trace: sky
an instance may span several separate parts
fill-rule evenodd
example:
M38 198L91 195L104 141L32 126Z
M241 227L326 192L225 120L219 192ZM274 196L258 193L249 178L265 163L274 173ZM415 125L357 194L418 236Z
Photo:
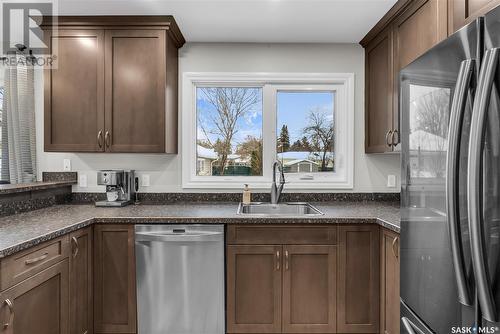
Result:
M283 124L287 124L289 131L291 145L294 141L303 138L303 129L306 125L307 117L309 110L318 108L328 113L333 121L334 92L307 92L279 91L277 95L277 133L278 135ZM237 124L238 130L233 141L234 146L242 142L249 135L257 138L262 136L262 96L259 102L252 111L247 114L246 117L240 119ZM197 99L198 129L198 139L202 139L206 138L199 125L201 123L205 124L206 131L214 127L209 122L210 115L215 113L215 107L205 100L198 87ZM210 141L214 142L218 136L208 134Z
M248 135L258 138L262 137L262 92L260 88L250 88L253 89L259 89L260 93L260 99L253 109L248 112L244 117L239 119L237 123L237 131L233 143L235 145L244 141ZM204 98L202 93L200 93L200 87L197 90L197 111L198 133L198 139L202 139L206 138L205 134L201 130L200 123L204 123L206 131L210 131L214 127L210 121L210 115L216 113L215 107ZM212 134L207 134L212 144L217 138L217 136Z
M303 130L306 125L309 110L318 108L327 112L333 121L334 92L287 92L279 91L277 97L277 135L279 135L281 128L285 123L288 127L290 139L290 144L303 137Z

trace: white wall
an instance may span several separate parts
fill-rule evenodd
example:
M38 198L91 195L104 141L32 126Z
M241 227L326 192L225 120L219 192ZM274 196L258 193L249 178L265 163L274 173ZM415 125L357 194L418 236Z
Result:
M399 192L400 168L399 155L364 155L364 51L359 45L351 44L252 44L188 43L180 51L180 76L184 72L307 72L319 73L350 72L355 73L355 155L354 192ZM88 177L88 188L74 187L74 191L103 191L102 187L96 185L96 170L110 168L125 168L138 170L138 174L145 173L151 175L151 187L141 189L145 192L183 192L181 181L181 152L177 155L145 154L93 154L43 153L43 81L41 73L36 74L36 102L38 161L39 175L43 171L61 171L64 157L71 159L72 169ZM388 174L397 175L397 188L386 188Z

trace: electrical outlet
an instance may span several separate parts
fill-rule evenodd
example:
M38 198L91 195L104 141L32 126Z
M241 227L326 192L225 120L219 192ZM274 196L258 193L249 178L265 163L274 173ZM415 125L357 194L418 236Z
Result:
M150 185L150 175L148 174L143 174L141 180L141 186L144 187L149 187Z
M394 175L388 175L387 178L387 187L393 188L396 187L396 176Z
M69 159L63 159L63 171L71 171L71 160Z
M87 179L87 175L85 174L80 174L79 177L79 187L84 188L86 188L88 186Z

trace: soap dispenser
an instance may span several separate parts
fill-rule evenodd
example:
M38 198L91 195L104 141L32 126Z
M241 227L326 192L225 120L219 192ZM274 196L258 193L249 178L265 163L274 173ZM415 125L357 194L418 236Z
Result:
M251 192L249 188L248 184L245 184L244 186L242 202L244 203L242 204L250 204L251 200Z

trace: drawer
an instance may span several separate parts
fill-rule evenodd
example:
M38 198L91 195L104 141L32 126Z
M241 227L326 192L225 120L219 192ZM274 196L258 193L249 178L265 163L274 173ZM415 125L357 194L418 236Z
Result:
M337 226L331 225L318 225L314 226L308 225L297 225L236 225L228 226L227 231L227 243L230 244L312 244L335 245L337 241Z
M47 268L69 256L69 236L66 235L59 238L45 242L39 245L20 252L0 260L0 292L26 279Z

